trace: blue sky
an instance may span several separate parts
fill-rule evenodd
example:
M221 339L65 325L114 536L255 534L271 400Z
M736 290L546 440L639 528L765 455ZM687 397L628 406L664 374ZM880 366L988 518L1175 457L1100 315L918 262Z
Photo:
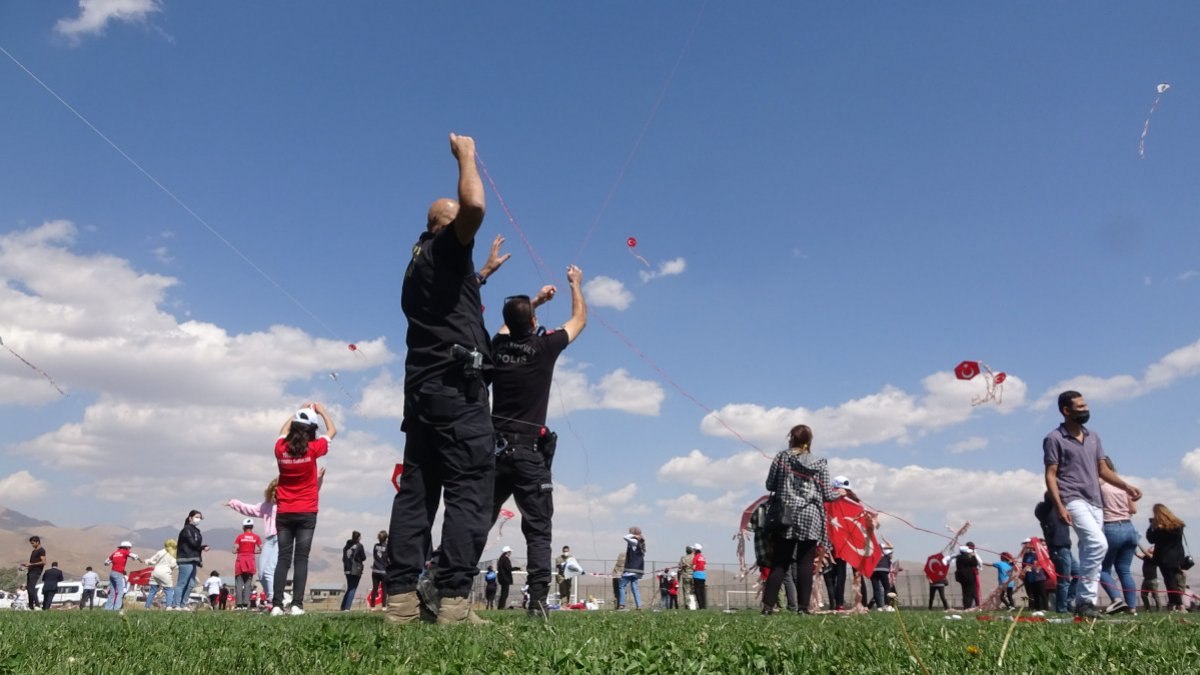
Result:
M470 133L505 199L558 285L574 260L584 269L594 310L690 394L770 455L793 423L812 423L817 446L872 504L934 529L972 519L976 542L1000 551L1036 530L1029 513L1040 492L1040 440L1058 419L1045 397L1074 382L1092 401L1094 426L1123 472L1188 518L1200 516L1200 417L1189 403L1199 394L1200 340L1194 309L1200 285L1196 41L1200 10L1190 3L1016 3L1001 7L682 3L357 3L189 3L147 0L0 2L0 43L318 318L311 317L154 185L10 60L0 55L0 278L0 338L70 390L65 400L11 355L0 353L0 503L64 525L177 523L184 511L255 494L271 475L270 444L287 410L314 396L334 406L344 433L329 458L319 537L328 542L387 524L390 469L404 446L398 426L405 324L398 304L401 270L429 202L455 189L447 132ZM559 435L556 540L589 557L612 557L625 527L638 523L665 558L692 541L709 542L710 559L732 562L736 514L759 494L767 465L595 318L561 363L551 409ZM501 297L541 286L543 278L491 191L476 263L496 233L515 256L485 289L488 325L498 326ZM949 371L962 359L980 359L1010 375L1002 405L970 406L982 382L956 383ZM943 542L884 521L903 558L929 555ZM1144 161L1135 150L1158 82L1172 83L1153 118ZM648 280L624 243L630 235L653 268L675 272ZM566 294L542 311L542 323L558 324L570 313Z

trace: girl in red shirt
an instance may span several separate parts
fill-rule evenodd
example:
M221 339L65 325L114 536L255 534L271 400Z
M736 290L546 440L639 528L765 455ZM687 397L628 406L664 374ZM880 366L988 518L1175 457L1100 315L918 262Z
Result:
M309 554L316 525L318 506L319 477L317 459L327 454L330 440L336 435L336 427L322 404L314 402L305 406L284 422L274 452L279 471L277 492L276 525L279 549L279 558L275 568L272 617L284 615L284 590L288 573L294 558L293 599L289 614L302 616ZM325 426L327 432L318 438L318 416Z

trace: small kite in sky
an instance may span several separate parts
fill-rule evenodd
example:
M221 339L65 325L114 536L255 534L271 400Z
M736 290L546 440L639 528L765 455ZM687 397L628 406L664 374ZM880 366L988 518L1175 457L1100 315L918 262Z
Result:
M1156 88L1157 93L1149 112L1145 120L1139 141L1138 150L1139 159L1144 159L1145 155L1145 143L1149 130L1151 119L1164 93L1170 89L1170 83L1159 83Z
M1002 404L1003 385L1008 375L1004 372L994 372L985 362L965 360L956 366L954 370L955 375L958 380L969 381L982 374L987 388L985 395L972 399L972 405L976 406L993 400L997 404Z
M0 338L0 346L2 346L15 357L31 369L38 373L48 381L63 397L67 397L67 393L59 387L52 377L45 371L24 358L10 347L4 343L2 338Z
M504 524L515 517L515 513L509 509L501 508L499 512L499 521L500 523L498 531L498 536L502 537L503 529Z
M650 263L643 257L636 252L636 249L638 242L636 238L631 236L627 238L626 244L631 255L642 263L647 267L651 267Z
M340 382L339 378L339 374L336 372L332 372L328 373L329 377L335 384L344 395L353 403L354 399L350 394L343 386Z

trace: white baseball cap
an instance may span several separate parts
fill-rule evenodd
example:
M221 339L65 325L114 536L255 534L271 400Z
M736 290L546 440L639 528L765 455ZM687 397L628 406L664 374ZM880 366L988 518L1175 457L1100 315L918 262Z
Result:
M506 545L507 546L502 547L501 552L504 553L508 553L512 552L512 551L511 547Z
M1031 538L1026 538L1020 543L1025 544L1030 544L1031 542Z
M293 422L297 422L317 426L319 415L311 408L302 408L296 412L293 418Z
M693 549L698 551L702 549L702 545L698 543L694 543L696 544L693 544Z
M131 548L132 546L131 542L127 541L122 541L119 546L119 548Z
M844 476L839 476L833 477L832 484L835 489L851 489L851 483L850 479Z
M249 518L245 518L242 523L243 528L244 527L250 526L252 527L254 523L253 519Z

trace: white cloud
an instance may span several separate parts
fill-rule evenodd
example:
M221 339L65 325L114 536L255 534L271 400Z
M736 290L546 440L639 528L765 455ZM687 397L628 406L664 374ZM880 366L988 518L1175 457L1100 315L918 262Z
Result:
M69 250L77 230L67 221L52 221L35 228L0 235L0 337L22 355L52 373L83 407L82 415L41 434L6 444L6 452L55 469L51 486L73 496L83 510L105 502L145 523L178 522L180 508L218 509L221 499L255 497L277 471L271 449L282 422L304 400L325 400L341 430L324 465L330 468L322 495L342 504L390 497L390 470L401 454L392 444L349 426L331 371L353 372L377 367L395 359L383 338L358 342L358 354L347 350L344 343L315 338L298 328L278 325L259 332L232 334L218 325L194 320L181 322L164 308L165 292L177 283L174 278L138 272L126 260L103 254L81 255ZM0 404L35 405L58 399L58 394L35 372L7 355L0 362ZM386 411L389 377L386 372L374 380L362 403L371 411Z
M1200 275L1200 271L1194 270L1187 270L1176 277L1177 280L1182 282L1187 281L1196 277Z
M403 384L395 381L389 371L385 369L364 388L361 399L355 407L355 413L366 418L381 419L403 419L404 393Z
M952 454L962 454L984 449L989 445L989 439L979 436L973 436L952 444L946 449Z
M1200 448L1192 450L1183 457L1181 464L1185 471L1196 481L1200 481Z
M703 418L700 429L707 434L724 437L737 437L722 424L722 420L744 438L764 446L776 445L793 425L802 423L813 427L815 434L814 445L818 448L844 448L884 442L910 443L913 433L918 435L964 422L977 412L985 410L1006 414L1023 405L1028 385L1018 377L1009 375L1004 385L1003 403L972 406L972 400L983 393L983 382L957 380L951 372L938 372L923 379L924 394L914 395L889 385L877 393L836 405L817 409L777 407L769 408L756 404L729 404Z
M657 278L682 274L686 268L686 260L682 257L660 263L657 270L648 271L644 270L640 271L639 276L644 283Z
M687 455L670 459L658 469L657 476L660 480L683 483L697 487L740 487L744 485L764 482L769 461L756 451L746 451L721 459L712 459L696 448Z
M174 261L174 257L170 255L169 247L163 246L159 246L152 251L156 259L161 263L168 264Z
M632 414L651 416L658 416L665 394L661 385L655 381L638 379L630 375L627 370L620 368L604 375L596 385L589 382L585 371L587 366L583 364L576 366L564 356L557 363L553 380L549 411L551 418L579 410L602 409L618 410Z
M584 283L583 292L589 305L595 307L607 307L622 311L628 308L634 300L634 295L626 289L621 281L605 276L597 276Z
M597 486L589 485L579 489L573 489L562 483L554 482L554 500L556 525L561 517L571 519L590 518L597 519L613 517L617 512L636 505L633 503L638 491L637 483L629 483L615 490L604 493Z
M33 500L43 495L47 491L48 485L46 481L38 479L26 470L21 470L0 479L0 503L18 503Z
M707 501L692 493L687 493L674 498L656 500L656 505L667 521L701 524L714 523L732 523L736 524L749 499L743 491L729 491L714 499Z
M79 0L80 13L77 17L60 19L54 27L57 33L76 40L85 35L102 33L109 23L114 22L136 23L144 21L150 14L161 11L160 0Z
M50 221L39 227L0 236L0 338L29 361L48 371L65 390L103 392L115 401L142 401L154 404L270 406L290 399L284 388L291 382L322 378L325 387L328 372L364 370L394 360L383 338L359 342L358 356L338 341L314 338L298 328L277 325L264 332L232 334L213 324L194 320L181 322L163 309L165 291L178 283L174 278L135 271L126 260L103 254L79 255L66 248L75 241L76 228L67 221ZM59 398L57 393L39 374L12 358L0 359L0 383L23 382L20 386L0 386L0 402L35 405Z
M1135 398L1171 385L1175 380L1200 374L1200 340L1173 351L1145 369L1141 378L1126 373L1105 378L1091 375L1082 375L1059 382L1047 390L1035 403L1035 407L1042 409L1053 409L1061 392L1068 390L1080 391L1090 402L1113 402Z

